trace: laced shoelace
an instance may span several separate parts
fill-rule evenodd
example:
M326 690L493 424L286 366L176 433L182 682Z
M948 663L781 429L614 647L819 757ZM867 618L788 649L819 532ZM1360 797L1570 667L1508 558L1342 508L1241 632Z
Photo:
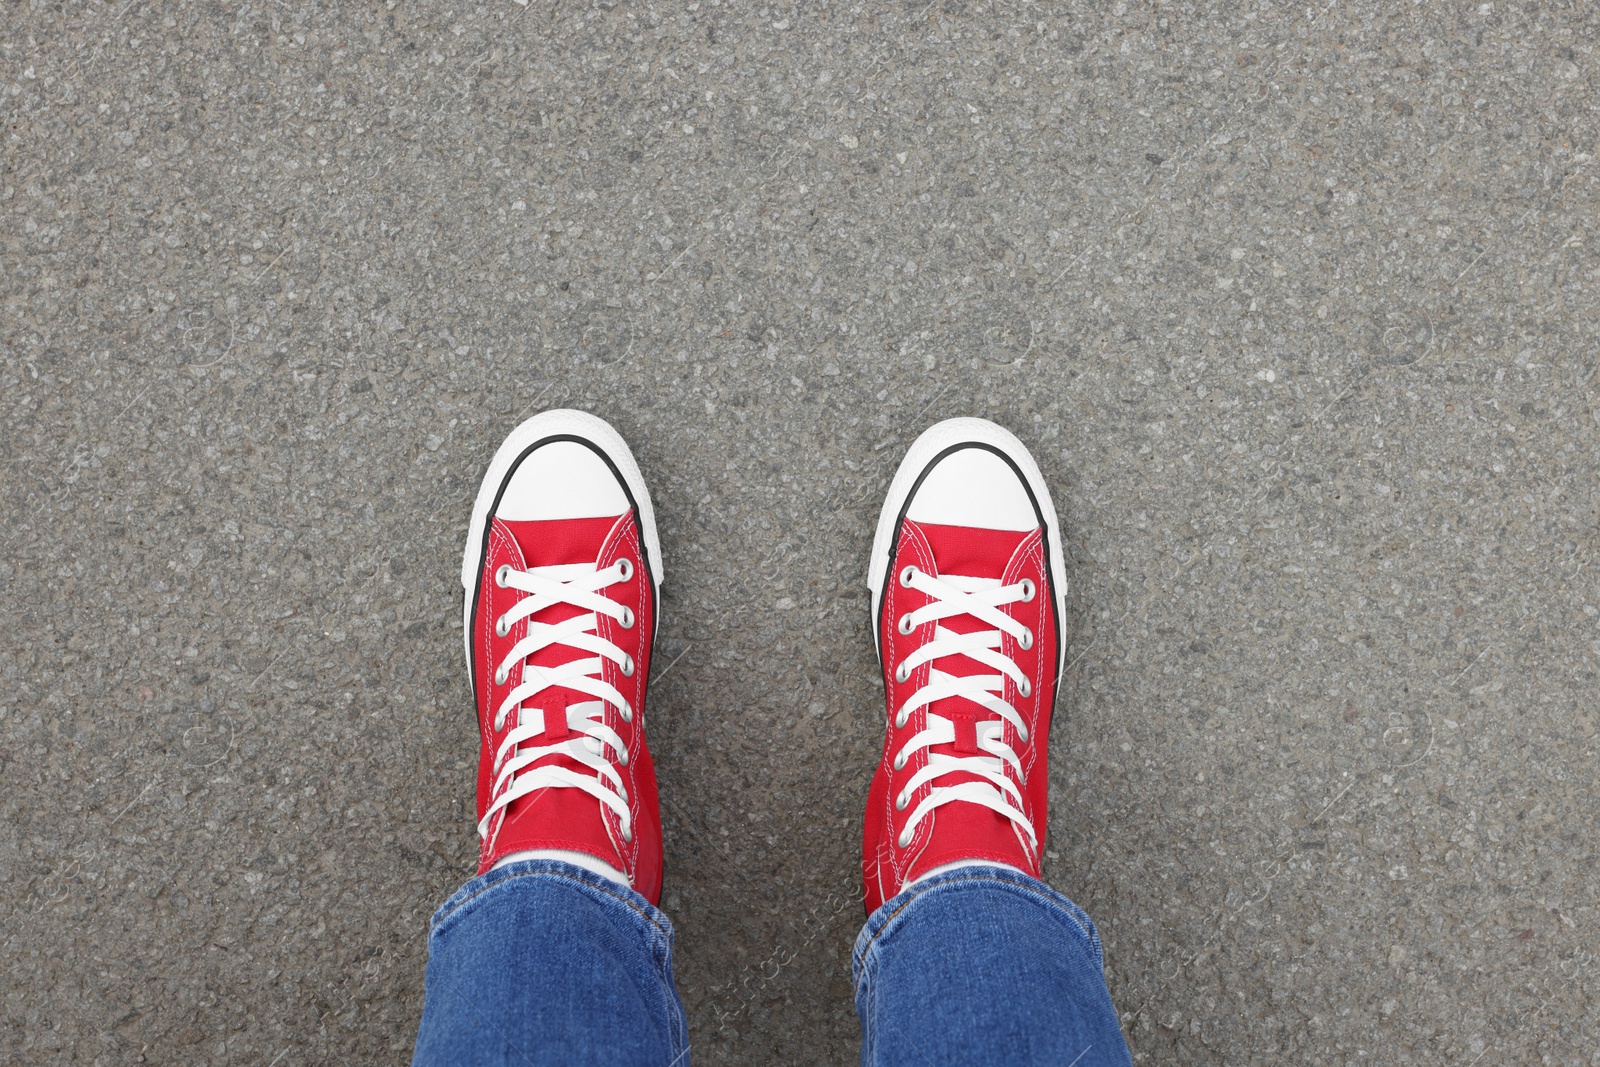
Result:
M921 820L943 805L961 801L982 805L1011 820L1037 849L1038 840L1016 783L1024 778L1020 757L1004 740L1004 726L1010 723L1021 743L1028 743L1030 733L1021 715L1004 698L1006 678L1010 678L1023 698L1031 696L1032 684L1014 661L1001 653L1003 634L1013 637L1024 651L1033 647L1034 632L999 609L1010 603L1031 601L1038 591L1030 579L1003 586L999 580L951 575L936 578L911 565L900 570L900 585L927 594L930 603L899 618L898 633L908 635L921 625L966 614L993 628L964 634L937 624L933 635L895 667L895 680L903 685L918 667L952 656L965 656L999 673L991 674L953 675L931 666L927 682L899 707L893 724L902 729L915 710L954 696L970 701L998 718L974 723L977 748L988 755L955 756L929 751L926 766L913 775L894 800L897 811L903 811L919 787L961 772L975 777L950 785L935 785L911 813L897 841L900 848L908 847ZM929 710L924 728L904 743L893 759L894 770L901 770L918 751L956 742L955 721Z
M624 842L633 840L626 788L615 767L629 765L626 743L604 721L606 704L617 708L623 723L632 723L634 709L617 689L603 680L604 660L615 662L629 678L636 668L632 657L598 634L599 615L606 615L628 630L636 623L633 610L602 595L600 590L633 577L634 564L625 558L602 570L591 564L544 566L519 571L505 564L495 573L496 584L528 594L495 621L497 636L506 637L517 622L528 618L526 635L514 645L496 669L495 684L505 686L517 664L522 664L521 682L506 694L495 715L494 728L501 731L514 711L518 722L501 743L494 758L494 800L477 827L481 838L487 839L493 817L517 800L539 789L577 787L617 814ZM598 698L559 708L527 707L541 692L556 688L572 690ZM557 644L592 654L550 668L527 662L536 654ZM586 612L557 623L538 622L530 617L558 605L570 605ZM551 756L564 756L595 773L585 774L554 762L535 767L536 762ZM537 740L548 735L563 739L540 745ZM564 723L550 721L553 716L564 716Z

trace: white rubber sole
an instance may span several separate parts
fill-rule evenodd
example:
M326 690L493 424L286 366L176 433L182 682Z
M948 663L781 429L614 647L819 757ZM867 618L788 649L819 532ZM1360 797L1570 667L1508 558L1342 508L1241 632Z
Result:
M1067 583L1058 516L1042 474L1027 448L1010 431L985 419L967 417L944 420L928 428L911 445L891 482L875 531L866 579L872 596L872 631L877 648L881 592L888 567L895 534L909 497L926 470L937 457L955 447L968 444L987 445L1004 455L1017 467L1043 514L1048 543L1048 564L1055 593L1057 620L1064 629ZM1065 661L1066 643L1064 630L1061 635L1058 680Z
M571 409L557 409L539 413L517 426L497 449L478 490L468 528L461 575L464 592L463 615L464 644L469 664L471 660L471 613L481 562L485 529L494 503L514 464L536 444L554 438L574 438L587 442L607 457L623 480L638 509L658 613L663 569L652 501L642 475L626 442L609 423L591 414Z

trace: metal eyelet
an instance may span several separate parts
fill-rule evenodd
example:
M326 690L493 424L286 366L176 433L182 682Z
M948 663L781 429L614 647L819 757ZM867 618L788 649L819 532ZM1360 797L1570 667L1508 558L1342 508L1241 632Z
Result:
M906 713L902 712L897 714L894 720L894 724L897 729L902 728L906 725L907 718Z
M898 632L902 635L908 635L912 633L914 628L911 623L911 616L909 613L902 616L897 626Z
M903 792L897 796L895 804L896 811L903 811L909 802L909 797Z
M619 620L619 624L625 629L632 629L635 623L635 615L631 608L624 606L622 618Z
M909 588L916 573L916 567L909 565L900 571L899 580L902 587Z
M632 656L628 654L625 658L621 666L621 672L624 677L632 677L635 671L635 662Z
M1019 647L1023 650L1028 650L1032 648L1034 643L1034 637L1033 632L1030 628L1025 628L1023 634L1018 640Z
M494 679L496 685L506 685L509 675L505 667L501 667L495 672Z
M508 564L504 564L495 572L495 584L501 588L505 588L511 568Z
M618 753L618 762L620 766L627 767L630 761L630 757L628 751L624 748Z
M501 616L496 620L495 629L496 635L503 638L508 635L510 627L506 616Z
M897 838L898 847L905 848L909 846L912 836L910 828L908 826Z
M1017 687L1020 695L1025 698L1031 697L1032 686L1025 678L1019 682Z
M624 723L631 723L633 720L633 713L631 708L624 707L624 708L619 709L620 717Z
M624 827L621 832L621 835L624 843L632 843L633 837L631 827Z
M909 678L910 674L910 670L908 665L909 661L900 663L902 664L896 669L894 677L898 683L905 683Z
M1029 741L1030 734L1024 725L1018 729L1019 742L1026 743Z
M898 771L903 769L906 763L906 755L902 752L896 756L893 762L893 766L894 770Z
M633 563L630 559L623 557L618 560L617 564L620 570L620 577L622 581L627 581L632 578L634 571Z
M1022 602L1030 602L1034 599L1036 588L1032 580L1028 579L1023 579L1021 583L1022 587Z

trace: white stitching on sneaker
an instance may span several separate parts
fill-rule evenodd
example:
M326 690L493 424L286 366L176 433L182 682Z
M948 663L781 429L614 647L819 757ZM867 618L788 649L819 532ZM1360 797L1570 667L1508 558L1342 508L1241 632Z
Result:
M632 722L634 712L626 698L602 678L606 658L621 667L632 660L626 652L597 634L600 614L620 622L633 612L598 592L633 576L632 563L623 559L602 571L588 564L537 567L522 571L503 566L496 576L498 584L527 593L496 621L497 632L508 632L517 622L528 618L527 631L498 666L495 680L506 678L517 664L524 666L520 683L504 697L495 715L494 729L501 730L514 710L518 714L517 725L501 743L494 758L494 799L477 827L481 838L487 841L494 816L519 798L543 788L579 788L616 813L624 842L633 840L626 788L606 752L625 768L629 760L623 739L604 722L606 704L617 708L623 722ZM567 706L562 712L521 707L543 691L560 686L600 698ZM557 744L519 749L545 732L545 715L565 714L567 728L580 735ZM545 669L526 661L539 652L558 644L596 654ZM531 616L563 603L589 612L555 624L532 621ZM591 776L558 765L531 766L539 760L558 753L596 772Z
M1024 697L1032 689L1024 671L1001 651L1004 632L1025 648L1032 645L1032 631L999 609L1007 604L1024 601L1025 583L1003 585L997 580L948 575L938 579L916 568L906 567L900 583L926 594L931 602L904 617L909 630L955 616L968 615L995 628L964 634L936 624L933 635L896 666L896 678L948 656L964 656L997 670L999 674L955 676L930 666L927 682L902 704L894 719L895 728L903 728L913 712L944 698L958 697L972 702L1000 718L976 722L977 747L990 755L958 757L930 751L926 765L910 779L895 798L895 808L902 811L918 788L957 771L981 778L932 788L910 815L896 843L907 848L920 821L939 806L958 801L980 804L1013 821L1037 849L1038 837L1023 807L1021 791L1005 771L1009 765L1018 782L1025 778L1020 757L1004 740L1004 726L1009 723L1023 744L1030 738L1025 721L1003 695L1008 676ZM897 770L921 749L956 742L954 721L929 711L924 728L905 743L893 758Z

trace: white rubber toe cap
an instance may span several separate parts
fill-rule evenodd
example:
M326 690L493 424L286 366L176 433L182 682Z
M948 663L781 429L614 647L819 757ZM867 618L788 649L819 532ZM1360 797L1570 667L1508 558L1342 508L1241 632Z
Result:
M649 493L627 443L607 422L585 412L558 408L534 415L515 428L496 450L476 496L468 527L461 574L467 608L471 605L491 512L506 521L608 517L622 514L636 506L651 576L659 590L663 575L658 537ZM470 618L464 631L470 638Z
M624 514L630 507L625 491L617 476L596 451L577 441L555 441L538 448L526 456L514 471L496 510L496 516L505 521L519 521L609 517Z
M1029 532L1040 525L1040 518L1030 500L1027 489L1016 469L995 452L982 446L956 449L942 458L930 469L915 490L905 513L907 518L919 523Z

